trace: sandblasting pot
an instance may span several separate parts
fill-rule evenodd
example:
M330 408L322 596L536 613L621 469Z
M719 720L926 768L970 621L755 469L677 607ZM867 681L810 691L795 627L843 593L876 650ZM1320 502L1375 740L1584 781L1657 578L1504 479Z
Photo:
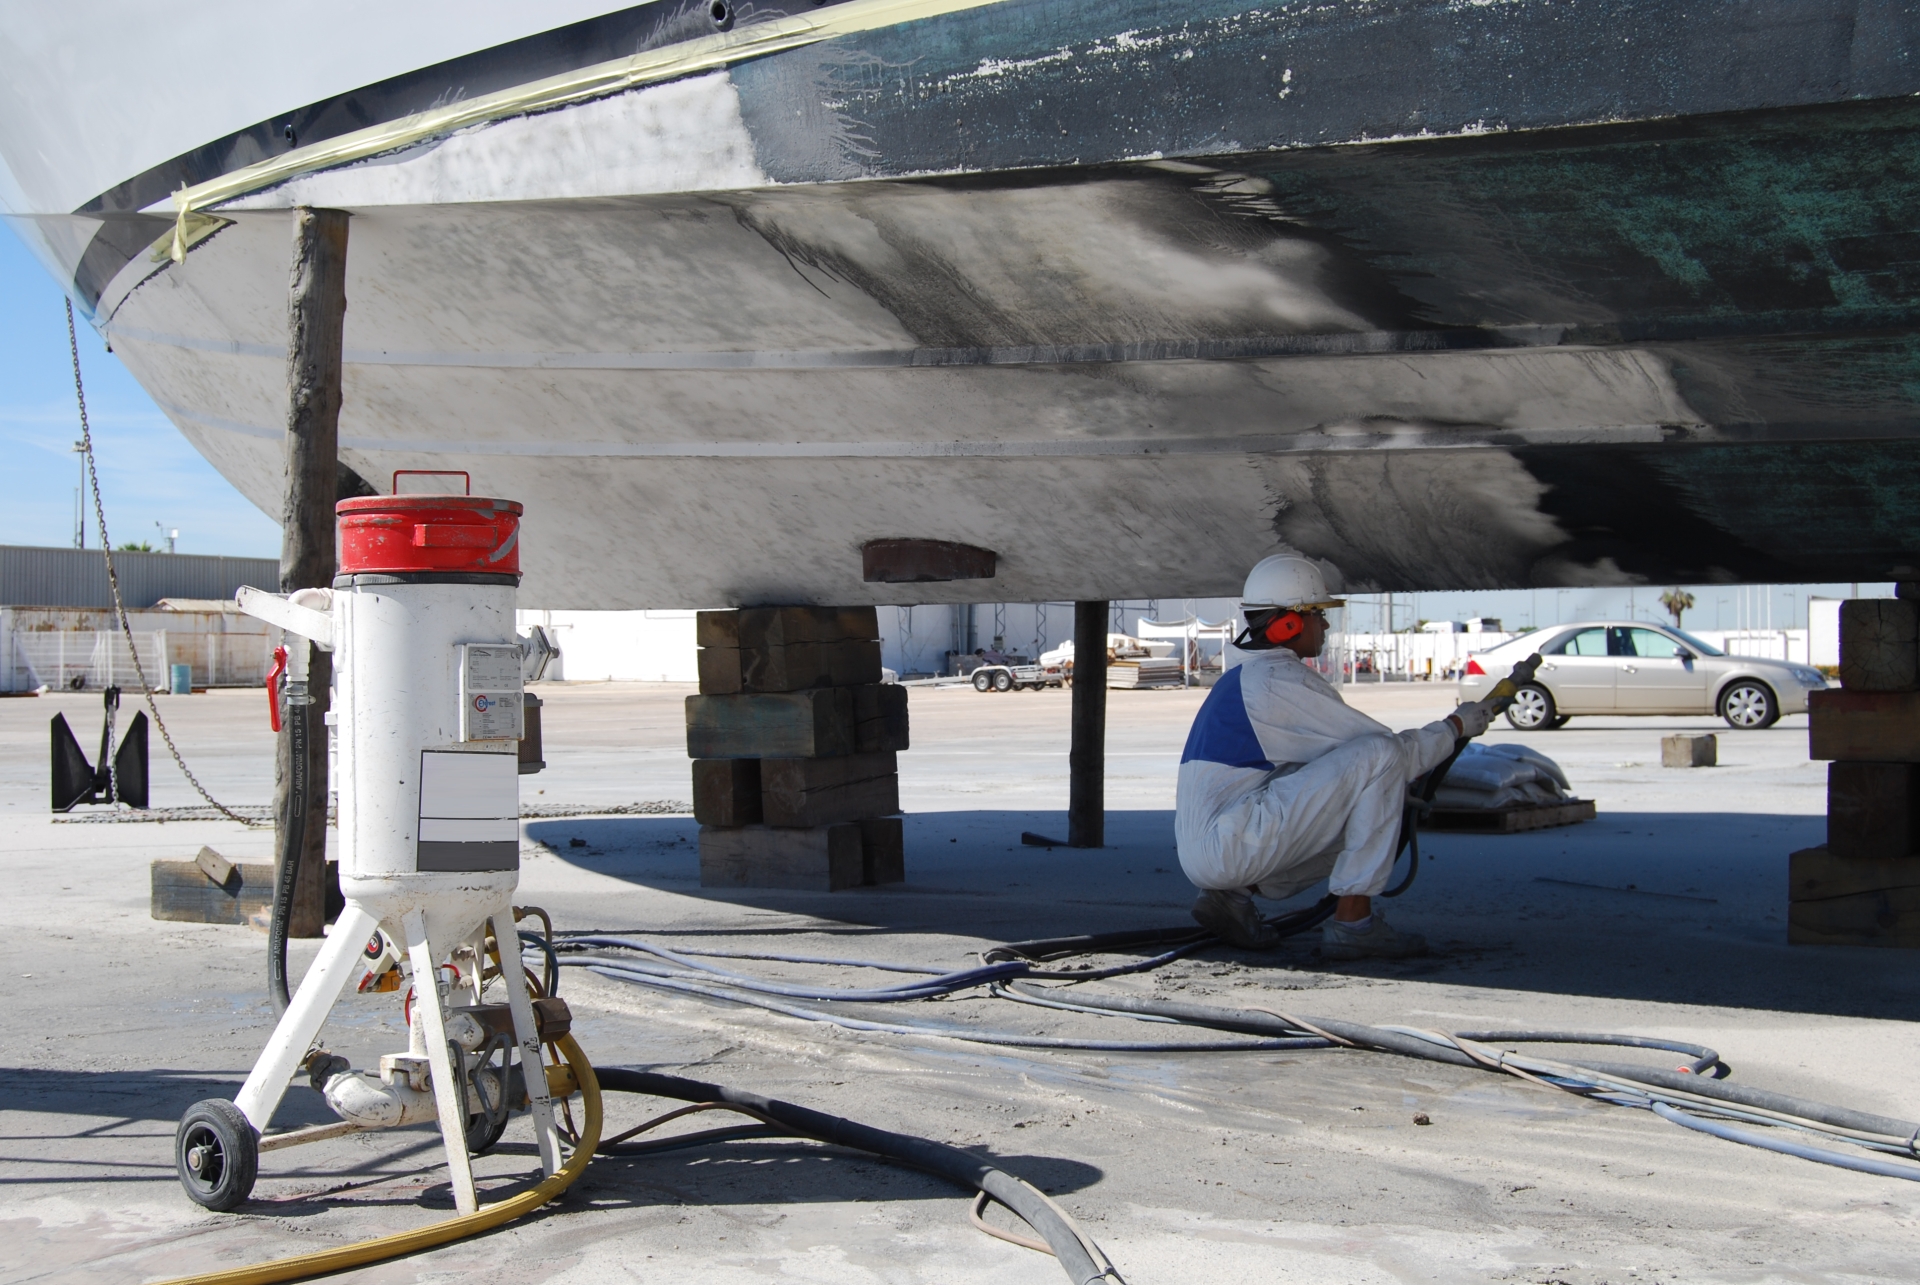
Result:
M471 496L396 495L350 499L338 504L339 572L333 584L341 892L389 924L413 908L425 909L435 942L460 939L511 895L518 878L518 740L522 732L521 654L514 628L520 504Z

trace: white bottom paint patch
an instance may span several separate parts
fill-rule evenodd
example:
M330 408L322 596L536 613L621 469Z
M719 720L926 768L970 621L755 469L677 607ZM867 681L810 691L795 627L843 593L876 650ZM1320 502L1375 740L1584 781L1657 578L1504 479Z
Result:
M556 111L490 123L395 153L295 179L225 205L223 209L274 209L302 205L356 207L595 197L749 188L772 182L758 165L730 74L722 71L632 91Z

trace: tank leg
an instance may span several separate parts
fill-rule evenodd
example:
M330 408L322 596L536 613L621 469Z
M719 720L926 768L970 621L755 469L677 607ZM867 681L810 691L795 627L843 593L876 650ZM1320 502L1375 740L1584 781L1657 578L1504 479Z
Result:
M517 930L510 908L493 916L492 922L520 1054L520 1061L544 1172L551 1177L560 1167L559 1142L546 1083L535 1018L528 995Z
M349 901L339 917L234 1102L259 1134L263 1133L283 1095L290 1078L305 1056L359 961L364 947L378 924L373 915L355 903Z
M422 910L412 910L401 919L413 971L416 1008L431 1070L434 1094L457 1211L461 1214L472 1214L479 1208L467 1143L467 1121L445 1027L445 1015L440 1002L437 969Z

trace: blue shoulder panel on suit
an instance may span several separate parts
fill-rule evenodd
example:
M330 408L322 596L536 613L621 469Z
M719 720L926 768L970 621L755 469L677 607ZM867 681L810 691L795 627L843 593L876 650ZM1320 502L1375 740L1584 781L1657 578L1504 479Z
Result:
M1182 763L1197 760L1244 768L1272 769L1246 711L1242 689L1242 668L1236 667L1227 671L1211 690L1195 720L1183 753Z

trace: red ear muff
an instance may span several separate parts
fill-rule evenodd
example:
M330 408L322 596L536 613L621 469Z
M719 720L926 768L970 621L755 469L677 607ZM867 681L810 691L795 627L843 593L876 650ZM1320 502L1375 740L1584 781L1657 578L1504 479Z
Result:
M1305 629L1305 620L1298 611L1286 611L1279 615L1266 626L1263 632L1265 639L1272 644L1283 644L1301 635Z

